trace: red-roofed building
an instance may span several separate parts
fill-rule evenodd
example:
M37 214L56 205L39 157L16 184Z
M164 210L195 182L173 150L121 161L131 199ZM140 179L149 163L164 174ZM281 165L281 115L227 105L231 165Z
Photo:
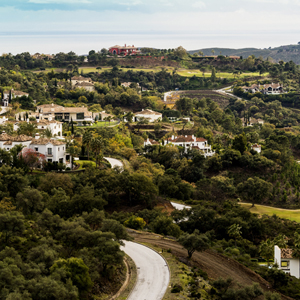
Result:
M133 46L135 45L129 46L127 46L126 44L123 46L116 45L114 46L109 48L109 52L114 55L122 55L126 56L127 55L131 55L140 53L141 52L137 49L138 48Z

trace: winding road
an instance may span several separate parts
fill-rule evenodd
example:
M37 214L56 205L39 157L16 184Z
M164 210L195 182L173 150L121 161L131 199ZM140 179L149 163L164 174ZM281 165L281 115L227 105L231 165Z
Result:
M153 250L143 245L136 243L127 241L123 241L125 246L120 247L127 255L131 257L135 264L137 268L137 279L136 283L127 300L161 300L164 296L169 284L170 278L170 272L167 264L163 257ZM104 157L111 165L112 168L119 167L123 169L123 165L121 161L113 158Z
M137 243L132 242L124 241L125 246L121 248L127 255L131 257L135 264L137 268L137 280L134 288L131 292L127 299L128 300L161 300L164 296L169 284L170 274L168 266L165 260L158 253L151 249L147 247Z
M123 171L123 164L120 160L112 158L106 157L103 158L105 159L110 163L112 168L116 167L120 167Z

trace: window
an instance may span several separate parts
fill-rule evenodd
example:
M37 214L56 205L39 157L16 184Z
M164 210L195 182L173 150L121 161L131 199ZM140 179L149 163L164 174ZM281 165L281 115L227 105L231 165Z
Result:
M60 151L60 148L58 146L58 151Z
M289 261L281 261L281 267L284 268L289 268Z
M47 151L48 155L52 155L52 148L47 148Z
M36 147L35 146L35 151L38 152L38 148Z
M83 120L84 118L84 113L77 113L76 117L78 121L79 120Z
M48 162L52 162L52 159L48 159Z
M63 150L64 152L64 148L63 146Z

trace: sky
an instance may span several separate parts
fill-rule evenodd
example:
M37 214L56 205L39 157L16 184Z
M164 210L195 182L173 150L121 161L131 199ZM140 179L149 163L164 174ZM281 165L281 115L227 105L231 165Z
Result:
M133 44L140 47L144 46L160 48L172 48L181 45L189 50L210 47L230 47L234 48L247 47L257 47L261 48L279 46L285 44L296 44L300 38L300 0L146 0L0 0L0 38L7 37L7 41L0 44L0 52L9 52L22 51L26 48L38 47L43 48L41 43L45 44L45 50L51 46L52 51L57 51L60 42L61 50L70 47L76 47L75 51L85 51L84 42L88 48L93 46L93 39L98 48L100 39L103 47L107 47L117 44ZM51 43L45 38L51 34Z

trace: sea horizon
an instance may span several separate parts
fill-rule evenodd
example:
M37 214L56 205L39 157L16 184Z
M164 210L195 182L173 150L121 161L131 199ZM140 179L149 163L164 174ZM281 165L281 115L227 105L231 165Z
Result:
M16 54L24 52L29 52L33 54L37 52L51 54L62 52L66 53L72 51L79 55L86 55L91 50L99 51L103 48L108 48L115 45L134 45L137 47L150 47L162 49L174 48L181 46L190 51L206 48L232 48L236 49L245 48L258 48L263 49L271 47L278 47L284 45L297 44L300 31L288 31L274 32L262 31L258 33L254 32L237 31L233 32L206 32L196 33L192 32L187 34L183 33L167 32L133 32L126 33L110 32L89 32L59 31L5 32L0 32L0 37L3 42L0 46L0 56L4 53L9 53Z

